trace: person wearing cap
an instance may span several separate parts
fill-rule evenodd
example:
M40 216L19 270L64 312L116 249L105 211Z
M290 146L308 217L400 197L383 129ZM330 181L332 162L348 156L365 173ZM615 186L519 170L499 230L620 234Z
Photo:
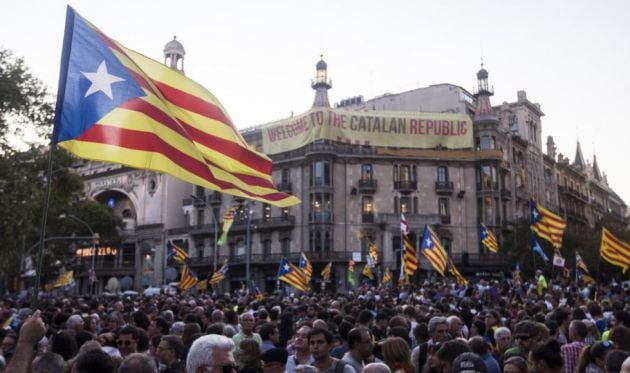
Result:
M479 356L474 353L470 352L466 352L461 354L453 360L452 364L452 368L449 372L456 373L487 373L486 366L483 361Z
M285 349L279 348L271 348L262 354L260 358L263 363L263 369L264 373L283 373L287 372L286 368L288 357L288 353Z

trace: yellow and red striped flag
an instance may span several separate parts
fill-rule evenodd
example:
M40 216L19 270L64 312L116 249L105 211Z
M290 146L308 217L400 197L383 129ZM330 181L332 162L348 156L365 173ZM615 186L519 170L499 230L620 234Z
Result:
M178 71L129 49L111 39L68 6L59 85L52 142L82 158L121 164L140 169L146 169L166 173L190 183L237 196L261 201L281 207L288 207L301 202L297 198L276 190L271 179L272 163L268 157L251 149L235 127L226 111L213 94Z
M177 287L181 289L182 290L187 290L197 285L198 281L199 281L195 273L190 270L187 265L183 265L183 267L181 277Z
M448 260L448 256L446 252L443 248L439 239L430 227L426 224L421 245L421 252L429 261L436 270L443 276L447 266Z
M602 227L602 235L600 249L600 256L613 265L621 267L624 273L627 271L630 266L630 244L619 239L604 227Z
M368 240L369 246L368 255L372 257L374 266L379 264L379 254L378 249L374 243Z
M228 263L226 262L216 271L215 272L208 281L209 284L214 286L215 285L219 284L222 280L224 280L227 275L228 269Z
M224 214L223 218L222 233L220 237L217 241L217 246L222 246L226 241L228 233L233 223L238 212L237 207L232 207Z
M404 250L403 257L404 272L406 276L413 276L417 270L418 266L416 251L407 235L403 235Z
M451 274L455 277L457 284L462 285L466 285L468 284L468 280L461 274L455 266L452 260L453 259L449 257L448 262L448 269Z
M301 269L288 261L284 256L281 260L278 272L278 279L291 285L297 289L304 292L308 290L308 283L305 275Z
M363 269L361 274L364 276L368 277L370 280L374 280L374 276L369 266L370 265L366 263Z
M498 253L498 243L495 237L492 233L485 225L486 224L481 223L480 226L480 238L483 245L490 251L494 253Z
M383 284L389 283L392 279L391 270L390 272L389 268L386 268L381 282Z
M304 253L302 253L300 257L299 263L299 267L302 271L306 277L307 283L310 283L310 281L312 277L312 266L310 262Z
M322 281L327 282L331 281L330 280L332 266L332 262L329 262L324 268L321 273L322 279Z
M530 215L531 229L540 237L550 242L557 249L561 248L563 235L566 226L566 222L563 218L544 208L539 204L531 200L530 203Z

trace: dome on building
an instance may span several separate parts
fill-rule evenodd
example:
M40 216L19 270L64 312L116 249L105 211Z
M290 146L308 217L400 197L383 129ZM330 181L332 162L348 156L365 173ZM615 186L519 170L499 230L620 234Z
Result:
M316 69L319 70L325 70L327 69L327 65L323 58L316 64Z
M488 77L488 71L486 70L482 67L478 72L477 74L477 78L480 80L483 79L487 79Z
M165 46L164 49L164 53L167 54L176 54L185 55L185 51L183 45L178 41L177 40L175 35L173 39L173 40L169 41Z

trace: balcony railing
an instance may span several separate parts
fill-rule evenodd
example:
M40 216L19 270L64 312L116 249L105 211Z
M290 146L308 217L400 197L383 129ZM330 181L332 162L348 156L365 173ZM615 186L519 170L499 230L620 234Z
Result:
M403 193L410 193L416 190L417 190L417 182L415 181L395 181L394 184L394 188L399 191Z
M213 204L221 204L222 202L222 193L216 191L206 196L206 199L208 203Z
M404 213L405 217L409 226L415 229L416 228L420 229L426 225L434 225L440 223L440 218L438 214L418 214ZM401 216L400 214L395 214L381 213L376 215L375 220L378 224L382 224L388 226L400 226Z
M192 198L192 202L193 206L197 207L201 207L206 205L206 196L204 195L197 195Z
M311 262L347 262L352 256L352 252L345 252L335 251L331 249L330 251L306 251L305 254ZM290 261L295 263L299 261L301 254L294 252L289 254L277 253L251 253L250 258L250 263L263 264L278 264L283 256ZM231 255L222 255L217 258L217 263L223 263L227 260L230 265L241 265L247 262L245 254L233 254ZM211 266L214 260L213 256L190 258L189 263L192 267Z
M451 216L449 215L440 215L440 220L441 224L450 225L451 223Z
M268 218L252 219L250 224L254 226L259 230L272 230L284 228L293 228L296 224L296 217L292 215L287 215L285 216L274 217Z
M374 223L375 219L374 218L374 214L372 213L363 213L362 216L362 222L365 223Z
M448 194L448 195L452 194L454 187L454 186L453 182L445 181L436 181L435 184L435 189L437 194Z
M285 192L291 194L292 192L292 183L290 182L282 182L278 184L277 183L276 189L281 192Z
M501 191L501 197L504 199L510 199L512 198L512 194L510 190L508 189L502 188Z
M371 179L359 179L358 184L358 188L359 192L366 193L372 193L376 191L377 189L377 180Z
M332 223L333 221L333 213L331 212L313 212L309 213L309 222L314 223Z

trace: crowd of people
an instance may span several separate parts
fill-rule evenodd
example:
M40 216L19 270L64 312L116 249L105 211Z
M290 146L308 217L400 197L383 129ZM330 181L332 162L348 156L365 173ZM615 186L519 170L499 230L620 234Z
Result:
M518 286L503 282L481 280L461 286L445 281L401 288L360 286L345 294L268 294L262 299L241 291L230 294L171 295L120 297L41 297L37 310L32 310L28 301L5 297L0 308L1 372L82 372L257 373L361 373L430 373L439 372L470 373L478 372L499 373L554 372L573 373L630 372L630 288L618 284L596 287L589 285L584 287L551 285L541 293L536 290L535 281Z

